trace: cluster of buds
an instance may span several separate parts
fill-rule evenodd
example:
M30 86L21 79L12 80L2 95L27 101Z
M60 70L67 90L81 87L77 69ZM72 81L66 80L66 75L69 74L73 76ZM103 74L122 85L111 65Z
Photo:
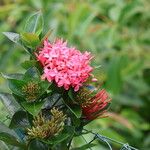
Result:
M51 113L52 115L50 120L48 120L41 115L43 114L40 114L36 117L35 118L33 122L33 126L30 130L28 127L27 132L27 133L29 137L29 138L33 139L31 138L39 138L43 139L52 137L58 134L63 130L64 126L64 122L66 118L66 116L62 113L64 112L57 110L59 109L53 108L51 111Z
M40 87L39 87L38 83L30 81L31 82L29 82L25 85L22 87L22 90L25 96L25 98L29 101L27 102L32 102L36 100L37 99L37 95L38 95L40 91Z
M81 107L82 109L82 113L85 119L90 120L92 120L98 118L106 117L105 114L106 111L108 107L111 100L108 95L106 91L104 89L100 90L97 94L94 95L94 91L91 91L87 89L83 88L78 93L77 99L79 103L80 102Z

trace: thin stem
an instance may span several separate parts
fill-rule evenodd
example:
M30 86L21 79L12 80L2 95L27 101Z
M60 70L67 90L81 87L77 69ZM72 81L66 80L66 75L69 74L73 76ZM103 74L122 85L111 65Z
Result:
M72 141L72 138L69 142L68 147L67 145L68 149L69 149L71 145Z

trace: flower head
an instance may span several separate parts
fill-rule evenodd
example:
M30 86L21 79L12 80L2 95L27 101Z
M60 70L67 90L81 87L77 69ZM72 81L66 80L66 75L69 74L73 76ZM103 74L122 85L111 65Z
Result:
M92 120L99 117L104 117L104 114L109 105L107 104L109 104L111 100L108 96L107 92L103 89L100 91L95 95L90 98L88 98L88 100L86 102L82 103L81 108L82 106L82 112L85 117L85 119L90 120Z
M79 89L82 85L87 80L90 75L90 74L92 71L92 67L89 65L92 58L91 54L88 52L82 53L78 50L76 48L70 47L67 46L67 42L65 42L61 39L57 39L54 43L51 43L47 40L44 41L44 45L42 49L41 47L40 50L38 54L36 54L38 60L42 63L44 70L44 72L42 76L43 79L47 79L49 82L54 81L55 81L58 87L63 87L67 90L71 87L75 88L74 89L74 91L78 91Z
M35 101L38 96L38 95L40 91L40 85L39 87L38 83L30 81L31 82L29 82L25 85L22 87L22 91L25 95L25 98L29 101L27 102L31 102Z
M57 110L59 109L53 108L51 111L52 116L50 120L46 120L42 115L43 114L39 114L35 119L34 117L33 126L30 130L28 127L27 131L29 138L39 138L43 139L45 138L49 138L58 134L63 130L64 126L64 122L66 118L66 116L62 113L64 112Z

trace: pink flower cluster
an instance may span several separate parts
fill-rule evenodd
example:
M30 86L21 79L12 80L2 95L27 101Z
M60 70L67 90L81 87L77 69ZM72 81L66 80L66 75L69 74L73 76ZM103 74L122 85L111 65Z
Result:
M47 39L44 41L44 45L42 49L41 47L40 50L36 55L39 62L40 61L42 64L44 68L44 72L42 76L43 79L47 79L49 82L54 81L55 81L58 87L63 87L67 90L71 87L75 88L74 89L74 91L78 91L79 89L82 85L88 78L89 77L92 70L92 67L89 65L92 58L91 54L89 52L81 53L80 51L73 47L67 47L67 42L65 42L61 39L56 40L54 43L50 43Z

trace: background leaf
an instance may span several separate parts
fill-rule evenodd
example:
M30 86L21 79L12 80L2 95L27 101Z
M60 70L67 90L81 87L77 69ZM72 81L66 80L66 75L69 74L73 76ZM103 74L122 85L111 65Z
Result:
M3 32L4 35L13 42L19 44L20 35L16 33L10 32Z
M42 33L43 27L43 18L41 13L39 12L37 13L36 13L29 17L25 25L25 30L24 28L25 32L36 33L38 35L40 35L41 31Z

